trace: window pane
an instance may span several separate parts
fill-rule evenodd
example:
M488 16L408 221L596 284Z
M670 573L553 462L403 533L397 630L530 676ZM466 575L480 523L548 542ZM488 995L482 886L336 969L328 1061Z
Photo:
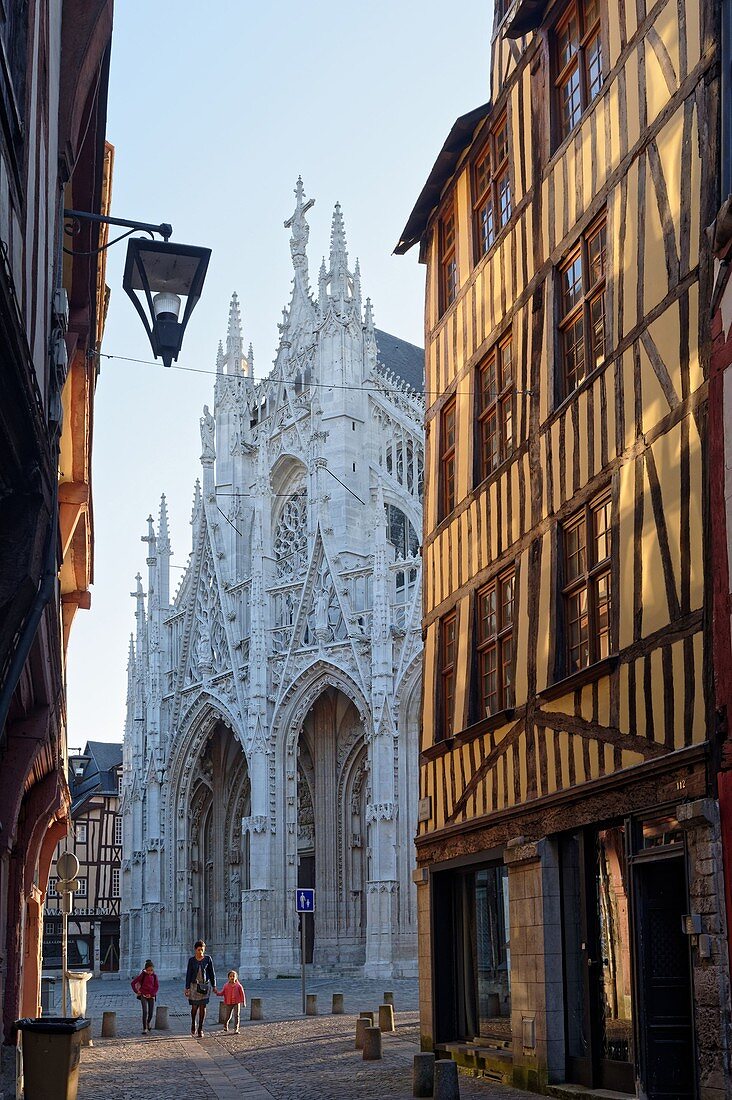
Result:
M455 405L451 404L445 410L443 416L443 452L451 449L455 444Z
M483 708L487 717L498 709L498 680L497 657L497 649L495 645L481 654L481 687Z
M481 594L480 599L479 627L480 633L480 641L486 641L496 635L497 631L496 606L496 589L493 587Z
M586 549L585 526L584 520L565 528L564 535L566 579L568 584L584 574L586 570Z
M443 224L443 247L446 252L455 244L455 219L454 212L447 216Z
M502 452L499 459L507 457L513 451L513 427L512 410L513 400L511 395L503 399L501 403L501 432Z
M445 270L445 297L446 305L450 305L455 299L457 292L457 263L454 257L446 263Z
M512 639L510 636L501 642L501 662L503 693L503 706L506 707L513 705L512 660L513 650Z
M579 29L576 10L557 32L557 51L559 72L563 69L577 52L579 47Z
M593 510L593 536L595 541L594 558L595 563L601 562L610 556L610 539L611 535L610 524L610 501L606 500Z
M500 585L501 609L501 627L505 628L513 623L513 614L514 594L515 578L513 575L503 580Z
M583 14L583 29L585 33L591 30L596 22L598 22L600 13L598 0L585 0Z
M497 187L499 211L500 222L501 226L505 226L511 218L511 196L509 176L507 170L499 179L497 183Z
M487 148L476 164L475 171L475 199L480 198L486 190L490 181L490 156L489 151Z
M491 247L495 240L495 218L492 197L489 196L487 200L479 207L477 215L478 221L478 244L480 255L484 255Z
M494 137L495 162L496 166L500 165L508 156L508 130L507 121L505 118L501 124L495 132Z
M567 599L567 633L568 641L569 673L585 667L589 664L589 643L587 601L587 590L583 588L577 592L570 595Z
M493 471L499 463L499 450L498 419L495 407L482 422L482 472L484 477Z
M604 277L606 260L606 226L602 225L588 240L587 244L588 254L588 285L590 290Z
M583 292L582 265L581 253L578 251L562 272L563 315L569 313L581 300Z
M491 355L491 357L481 369L480 376L481 404L481 408L485 410L495 401L497 394L497 367L495 355Z
M608 573L596 579L596 611L597 633L597 658L602 659L608 656L610 652L610 630L609 626L610 604L610 577Z
M590 307L591 334L592 346L592 366L599 366L605 359L605 323L604 292L591 302Z
M564 331L564 359L565 393L571 393L585 376L584 339L584 323L581 315Z
M576 63L559 85L560 121L561 138L567 136L579 121L582 109L581 105L580 82L579 68Z
M587 73L588 99L590 103L599 93L603 85L602 60L602 44L599 32L587 46L585 58Z

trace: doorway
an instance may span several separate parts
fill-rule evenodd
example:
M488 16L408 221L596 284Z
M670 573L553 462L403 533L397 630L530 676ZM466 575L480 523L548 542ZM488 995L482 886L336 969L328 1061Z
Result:
M694 1097L695 1067L692 1009L693 1001L688 939L682 929L682 919L688 908L685 863L682 850L677 856L646 860L638 859L634 866L635 887L637 895L637 943L639 962L639 1010L644 1023L642 1034L642 1077L649 1100L689 1100Z
M563 836L560 841L566 1032L566 1078L573 1083L635 1094L635 1064L626 831L624 823L599 829L593 828Z

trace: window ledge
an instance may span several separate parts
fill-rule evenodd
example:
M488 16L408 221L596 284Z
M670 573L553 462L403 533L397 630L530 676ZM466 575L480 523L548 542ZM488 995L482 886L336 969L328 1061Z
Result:
M473 490L468 494L468 498L471 500L486 491L494 482L499 480L501 476L505 474L514 461L521 459L528 450L528 439L524 438L514 447L510 454L505 457L498 466L485 477L474 485Z
M603 361L592 369L571 392L562 397L560 401L551 409L543 423L544 427L552 423L567 411L575 399L592 386L608 367L611 361L611 356L606 356Z
M420 752L420 763L424 763L432 760L451 750L454 744L454 736L441 739Z
M455 735L454 740L456 745L461 745L469 742L511 721L515 714L515 707L508 707L474 723Z
M598 680L614 671L618 664L618 655L610 655L553 683L537 694L540 700L548 701L570 693Z

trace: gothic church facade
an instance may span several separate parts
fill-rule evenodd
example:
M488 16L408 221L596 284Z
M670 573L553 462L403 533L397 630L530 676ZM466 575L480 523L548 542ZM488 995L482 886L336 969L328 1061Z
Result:
M137 575L136 632L130 644L124 760L121 968L132 973L150 955L163 975L180 975L195 939L204 937L216 959L251 978L287 972L299 965L299 936L294 897L297 886L316 887L316 912L305 949L315 966L382 977L416 974L416 898L411 876L417 815L418 729L421 682L421 558L423 458L423 351L374 328L370 300L362 301L358 262L350 272L340 206L333 214L329 263L321 266L316 294L308 285L308 207L298 180L295 212L288 221L294 276L291 303L283 313L277 357L270 377L255 383L251 348L244 354L238 300L232 297L226 346L219 345L213 407L201 418L202 476L194 495L191 557L178 591L171 596L169 530L164 497L157 526L148 518L147 591Z

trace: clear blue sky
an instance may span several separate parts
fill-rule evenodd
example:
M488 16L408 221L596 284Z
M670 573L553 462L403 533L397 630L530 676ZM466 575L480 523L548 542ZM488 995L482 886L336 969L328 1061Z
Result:
M292 271L284 220L293 212L293 187L299 173L316 204L309 216L311 281L316 283L321 254L327 250L333 204L342 203L351 260L360 257L364 294L372 297L377 326L422 345L424 274L414 251L401 259L390 254L454 118L489 99L491 2L468 0L449 6L437 0L372 0L367 4L284 0L162 4L141 0L120 0L116 3L107 135L116 148L111 212L118 217L173 223L174 239L213 248L204 294L186 334L180 365L213 370L218 339L225 336L230 293L238 291L243 312L245 342L253 341L257 377L269 371L276 348L277 324L289 296ZM128 640L134 623L131 593L138 568L145 578L146 546L140 542L149 511L157 517L160 493L167 493L175 565L184 566L190 546L190 512L194 479L200 474L198 421L203 403L210 402L213 379L206 375L103 358L96 396L93 450L93 490L96 548L91 610L77 614L71 637L69 667L69 744L75 748L88 740L122 740ZM152 359L143 329L121 287L126 244L120 243L107 254L111 300L103 351L113 355ZM183 572L173 569L173 588Z

